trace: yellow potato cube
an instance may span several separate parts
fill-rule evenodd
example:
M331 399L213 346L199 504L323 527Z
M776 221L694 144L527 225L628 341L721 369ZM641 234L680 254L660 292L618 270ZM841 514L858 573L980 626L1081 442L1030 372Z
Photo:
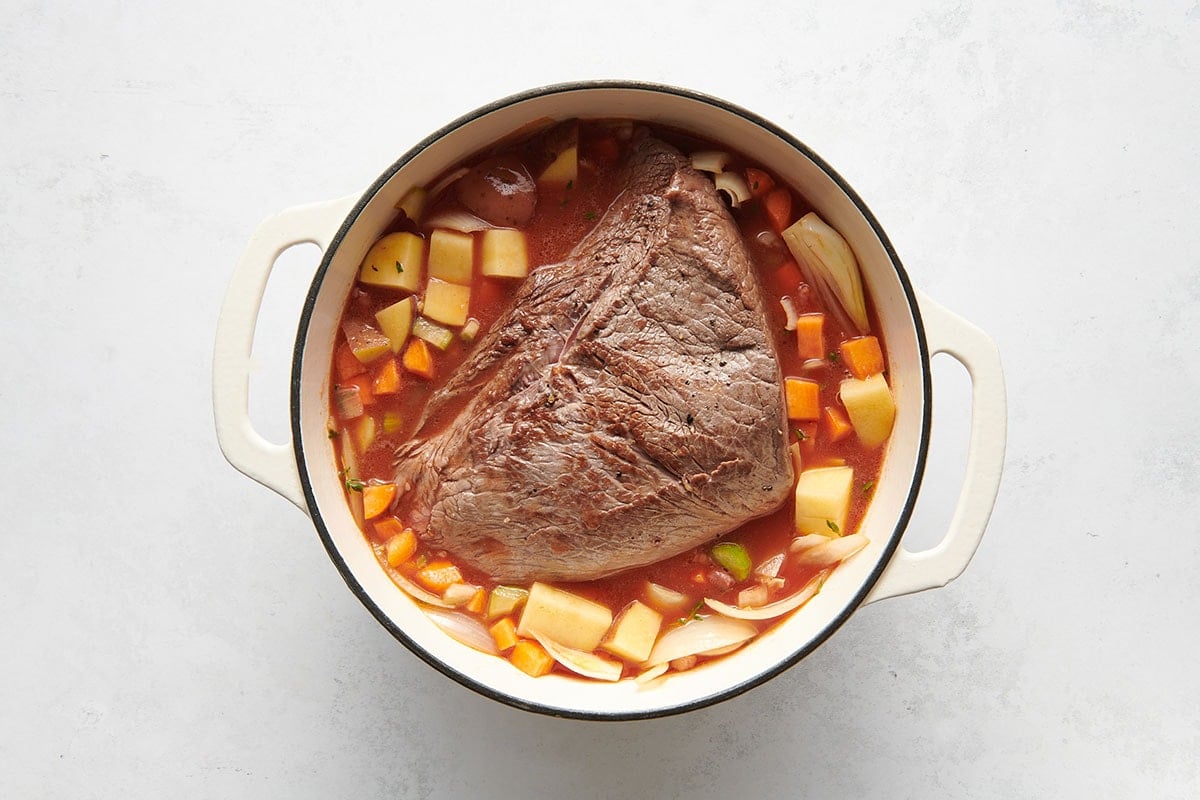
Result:
M533 631L564 646L589 652L598 646L611 625L612 617L610 609L593 601L536 581L531 588L517 628L518 634L523 637L531 637Z
M621 611L600 646L604 650L631 662L642 662L649 656L661 628L662 614L635 599Z
M413 319L413 298L410 296L377 312L375 316L380 328L389 341L390 350L394 353L401 352L411 331Z
M538 178L538 183L545 184L565 184L576 179L578 171L578 150L576 145L572 145L561 152L555 159L541 174Z
M400 232L384 236L371 247L363 261L358 279L365 284L392 288L414 293L420 285L423 270L424 252L424 240L412 233Z
M850 378L843 381L840 386L840 395L859 440L867 447L876 447L883 444L889 437L893 427L896 408L889 387L883 374L876 374L864 379Z
M798 477L795 492L795 523L798 534L819 534L831 537L843 535L847 523L853 480L853 468L848 466L839 466L804 470Z
M525 278L529 270L525 235L522 231L511 229L491 229L484 232L482 241L481 272L484 276L508 278Z
M431 235L428 265L429 275L434 278L462 285L469 284L472 276L474 251L473 250L474 239L471 234L437 228Z
M470 287L431 278L427 285L424 298L423 315L433 320L447 325L462 326L467 320L469 307Z

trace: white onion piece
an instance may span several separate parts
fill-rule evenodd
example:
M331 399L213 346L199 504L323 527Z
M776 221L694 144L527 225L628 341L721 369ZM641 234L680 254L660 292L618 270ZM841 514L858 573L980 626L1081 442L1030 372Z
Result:
M720 192L724 192L730 199L730 205L737 209L741 204L750 200L752 195L746 182L739 174L730 172L723 172L714 176L715 188Z
M697 170L712 173L722 173L730 158L728 153L721 151L699 151L692 154L691 159L692 167Z
M396 585L412 598L426 604L440 608L449 609L454 607L437 596L423 589L397 570L385 564L386 571Z
M791 296L785 295L780 298L780 302L785 312L785 330L790 331L796 330L798 319L798 312L794 300Z
M789 547L790 552L795 553L799 553L827 542L833 537L817 533L812 533L799 536L793 539Z
M757 634L757 628L748 622L714 614L669 630L659 638L645 663L646 666L653 666L749 640Z
M470 233L481 230L491 229L497 227L466 211L448 210L439 213L428 219L422 227L428 229L439 228L452 230L464 233Z
M755 567L753 571L754 575L766 578L773 578L777 576L785 560L785 553L778 553L765 560Z
M446 603L452 606L457 607L465 605L473 599L481 587L464 583L454 583L447 587L442 596L442 600Z
M814 213L810 212L782 232L782 236L808 283L815 288L841 324L861 335L869 333L869 322L866 310L860 270L855 254L843 237Z
M642 685L646 685L665 674L669 667L669 662L664 662L644 670L634 678L635 683Z
M448 635L463 644L490 655L498 655L499 653L494 640L483 624L473 617L459 612L447 611L437 608L422 609L428 617L442 630Z
M823 571L814 577L797 593L771 604L751 609L738 608L710 598L705 598L705 603L719 614L738 620L762 620L773 619L796 609L805 603L818 592L829 572Z
M714 657L730 653L740 648L744 643L740 642L735 644L715 649L698 654L697 655L708 657Z
M803 460L799 442L793 442L789 448L789 453L791 458L793 469L795 474L798 475L802 472Z
M554 659L568 669L580 675L598 680L617 681L621 678L623 668L621 663L587 652L565 646L532 630L531 634Z
M811 358L804 361L800 367L804 370L813 370L821 368L825 365L824 359L818 358Z
M870 542L865 535L858 533L831 539L824 543L804 550L797 555L796 562L799 566L812 567L827 567L849 558L867 546Z
M462 167L448 174L428 191L427 197L432 198L439 196L441 192L469 172L468 168Z

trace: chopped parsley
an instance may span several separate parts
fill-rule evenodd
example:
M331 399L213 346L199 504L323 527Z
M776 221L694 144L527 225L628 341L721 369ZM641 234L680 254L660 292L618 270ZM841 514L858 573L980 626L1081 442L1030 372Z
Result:
M395 261L395 265L397 273L403 273L404 269L402 263L399 261Z
M685 624L690 621L700 619L699 613L705 602L701 600L684 616L678 619L678 623L681 625Z
M596 218L596 212L590 210L584 213L584 218L588 221L594 221Z
M334 429L327 429L328 436L331 440L336 439L340 436L339 432Z
M805 441L808 437L802 429L796 427L795 433L797 440L801 442Z
M566 184L565 188L570 191L573 187L574 181L573 179L569 179Z
M836 363L840 360L840 354L836 351L830 351L827 357L829 361Z
M863 483L862 488L862 492L866 493L871 491L873 487L875 482L872 480Z
M826 524L829 529L836 534L840 534L840 529L838 525L831 520L826 520Z
M348 490L358 492L362 492L366 485L363 481L350 477L345 469L339 472L339 476Z

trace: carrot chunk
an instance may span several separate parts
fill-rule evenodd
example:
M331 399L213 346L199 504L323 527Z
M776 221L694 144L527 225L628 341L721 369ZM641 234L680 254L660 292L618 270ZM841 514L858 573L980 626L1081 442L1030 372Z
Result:
M354 354L349 344L343 340L335 349L334 364L335 373L340 381L347 381L365 372L365 367Z
M762 198L764 212L776 232L781 232L790 225L792 212L792 198L789 190L783 187L775 187Z
M409 560L415 553L417 546L417 540L414 532L409 527L388 539L386 545L386 556L389 566L397 567Z
M821 313L807 313L798 316L796 331L799 356L804 359L819 358L825 358L824 325L825 315Z
M785 391L788 416L789 420L816 420L820 416L819 393L819 385L814 381L800 378L789 377L785 379Z
M425 586L431 590L440 593L445 591L450 585L462 582L463 578L461 573L457 566L446 560L434 560L416 572L416 578Z
M487 593L481 586L475 592L471 599L465 606L466 610L475 614L482 615L486 605Z
M410 339L403 357L403 365L405 369L430 381L434 376L432 355L428 345L423 339L415 338Z
M390 517L373 522L374 537L377 542L386 542L393 537L399 535L404 531L405 527L399 520L393 517Z
M852 425L846 415L835 407L827 406L823 409L822 416L826 432L831 442L839 442L848 437L854 430Z
M395 497L397 488L395 484L369 484L362 489L365 519L373 519L387 510Z
M395 358L386 358L381 366L376 370L372 386L373 394L378 395L396 394L400 389L401 381L399 369Z
M773 189L775 185L774 181L768 173L762 170L754 168L746 168L745 173L746 181L752 195L757 198L765 195Z
M514 645L509 657L510 662L520 670L533 677L539 677L550 672L553 665L553 660L539 644L531 640L521 639Z
M375 397L372 388L372 380L365 372L350 379L341 381L340 385L346 387L352 387L357 389L361 401L364 406L371 406L375 401Z
M884 366L883 356L878 339L874 336L868 335L847 340L840 345L840 351L842 360L852 375L860 380L883 372Z
M489 632L496 643L498 649L502 652L514 647L518 641L513 620L509 617L504 617L489 628Z

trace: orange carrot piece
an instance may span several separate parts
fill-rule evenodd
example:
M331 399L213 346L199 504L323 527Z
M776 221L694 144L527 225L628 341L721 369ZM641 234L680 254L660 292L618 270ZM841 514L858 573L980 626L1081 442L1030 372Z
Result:
M769 174L762 170L754 168L746 168L745 175L747 184L753 197L762 197L774 188L775 182Z
M515 625L510 617L504 617L489 628L489 632L496 643L498 649L502 652L508 650L516 645L518 641L515 629Z
M416 572L416 578L425 586L431 590L440 593L444 592L450 585L463 582L463 577L457 566L446 560L434 560Z
M334 369L338 379L342 381L347 381L365 372L365 367L354 355L348 343L343 341L335 348Z
M393 537L402 533L405 527L399 520L393 517L390 517L373 522L374 539L379 542L386 542Z
M521 639L514 645L509 657L510 662L520 670L533 677L539 677L550 672L554 661L536 641Z
M854 378L863 379L883 372L884 366L883 356L878 339L874 336L868 335L847 340L841 343L840 350L842 360Z
M393 567L397 567L406 562L415 554L417 547L417 539L411 528L405 528L404 530L388 539L385 550L388 564Z
M401 380L399 368L395 359L390 357L383 360L382 364L375 372L372 388L375 395L388 394L395 394L400 390Z
M789 190L783 187L775 187L762 198L764 212L776 232L781 232L791 224L792 198Z
M799 357L804 359L819 358L825 358L824 327L825 315L819 312L799 315L796 330Z
M815 381L801 378L787 377L785 381L785 390L788 418L792 420L816 420L820 417L819 386Z
M619 145L614 137L610 136L606 136L597 139L590 143L588 150L593 160L602 166L615 164L620 159L620 150Z
M388 509L395 497L397 488L395 484L371 484L364 487L362 492L364 505L364 515L367 520L378 516Z
M853 427L844 413L834 406L826 406L823 410L822 416L826 431L830 441L836 443L848 437L853 431Z
M428 344L422 339L411 337L403 357L403 365L405 369L430 381L434 376L432 355Z
M465 606L466 610L472 613L482 615L486 605L487 592L482 588L478 588L469 602Z
M795 261L788 258L775 269L767 273L766 278L767 286L777 295L790 295L795 296L799 286L803 282L803 277Z

